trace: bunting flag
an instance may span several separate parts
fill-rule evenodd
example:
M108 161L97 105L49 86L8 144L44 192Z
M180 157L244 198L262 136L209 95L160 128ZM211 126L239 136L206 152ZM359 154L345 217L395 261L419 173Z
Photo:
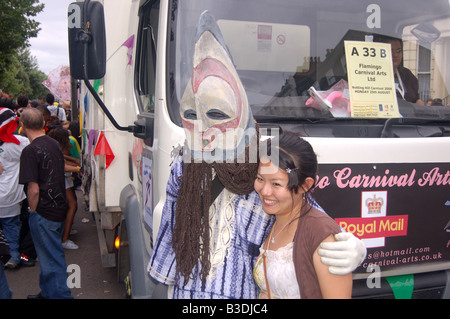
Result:
M129 58L128 65L132 65L132 56L134 45L134 35L132 35L121 45L124 46L128 48L127 54L128 60Z
M93 85L94 91L98 93L98 90L100 86L100 79L96 79L95 81L94 79L94 83Z
M88 136L88 131L84 128L81 129L82 145L82 149L84 154L84 150L88 149L89 154L89 158L91 154L90 150L90 146L91 145L87 144Z
M135 35L132 35L121 45L108 57L107 61L115 55L122 47L126 47L127 49L128 65L132 65L132 58L133 52Z
M91 157L92 149L95 143L95 140L97 140L98 132L97 130L93 129L88 131L88 150L89 158Z
M114 159L116 157L115 156L111 149L109 144L103 132L100 132L100 133L97 144L94 151L94 155L105 155L106 170Z

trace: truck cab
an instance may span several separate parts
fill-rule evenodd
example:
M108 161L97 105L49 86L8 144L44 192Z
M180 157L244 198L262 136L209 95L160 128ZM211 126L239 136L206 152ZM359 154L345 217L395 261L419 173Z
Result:
M102 236L106 242L118 236L122 243L118 249L107 247L104 251L114 266L122 267L124 276L131 273L133 297L145 298L153 296L155 286L146 275L146 266L159 226L171 162L184 144L184 134L180 112L180 100L191 74L196 27L200 14L207 9L217 21L245 89L254 118L268 138L284 130L299 132L312 144L319 160L318 184L314 192L315 199L341 227L364 241L368 257L354 273L354 298L450 298L450 63L450 3L446 0L355 1L293 0L242 1L238 0L158 0L136 1L76 1L68 7L69 37L79 39L71 41L71 71L80 82L79 101L84 140L83 165L86 173L85 193L92 210L97 212ZM89 39L83 43L81 34L86 34Z

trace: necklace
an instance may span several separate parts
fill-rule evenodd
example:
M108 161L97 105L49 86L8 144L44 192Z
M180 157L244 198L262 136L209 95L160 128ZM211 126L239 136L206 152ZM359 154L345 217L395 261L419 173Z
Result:
M290 224L293 220L297 218L297 216L295 216L287 222L277 234L271 237L271 243L274 244L275 242L275 238ZM273 231L275 227L275 225L274 226L272 230ZM278 222L276 220L275 224Z

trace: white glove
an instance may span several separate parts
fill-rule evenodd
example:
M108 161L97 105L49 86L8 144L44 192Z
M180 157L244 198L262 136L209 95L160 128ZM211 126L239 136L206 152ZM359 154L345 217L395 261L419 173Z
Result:
M347 232L343 232L335 235L336 242L323 242L319 245L318 253L321 258L322 263L329 266L329 272L336 275L345 275L352 272L362 263L366 256L366 248L363 242L351 233Z

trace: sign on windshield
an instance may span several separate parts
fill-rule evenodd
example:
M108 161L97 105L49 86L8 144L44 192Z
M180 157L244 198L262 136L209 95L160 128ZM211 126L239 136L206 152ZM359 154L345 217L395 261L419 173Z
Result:
M294 72L298 69L309 70L310 43L310 31L308 27L303 25L295 25L259 22L223 20L218 20L217 22L221 30L238 70L274 71L279 72Z
M352 117L367 118L380 118L399 117L393 68L391 53L391 45L386 43L381 43L350 41L345 41L345 49L346 55L351 114Z

